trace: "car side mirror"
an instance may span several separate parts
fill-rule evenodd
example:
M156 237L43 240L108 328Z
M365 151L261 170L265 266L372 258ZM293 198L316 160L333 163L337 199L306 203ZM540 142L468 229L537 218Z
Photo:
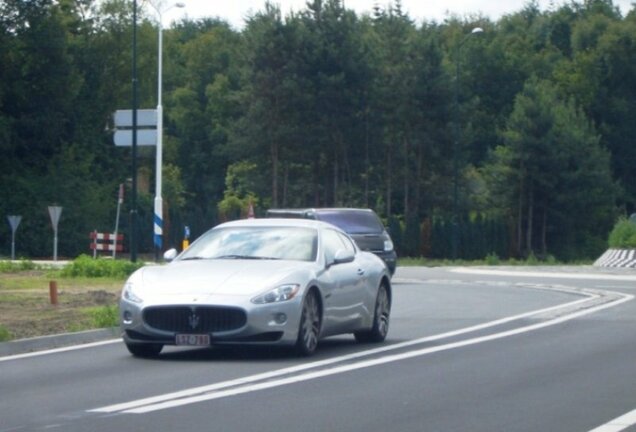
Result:
M165 261L170 262L174 260L177 257L178 253L176 249L174 248L173 248L166 251L163 256Z
M346 249L340 249L335 253L334 260L333 264L338 264L349 263L354 261L354 254L355 253L350 250Z

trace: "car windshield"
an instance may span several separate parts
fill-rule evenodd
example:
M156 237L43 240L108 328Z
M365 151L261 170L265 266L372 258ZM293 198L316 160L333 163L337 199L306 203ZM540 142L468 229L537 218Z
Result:
M317 219L330 223L340 228L344 231L350 234L359 234L382 233L384 229L383 226L375 214L371 212L361 211L336 211L332 212L326 211L317 212Z
M180 258L182 260L209 259L245 259L315 261L317 250L317 233L315 229L296 227L229 227L210 230L188 248Z

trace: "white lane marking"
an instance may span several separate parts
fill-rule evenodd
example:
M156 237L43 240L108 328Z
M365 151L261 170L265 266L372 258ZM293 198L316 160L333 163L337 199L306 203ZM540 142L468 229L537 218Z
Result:
M175 400L169 400L164 402L123 411L122 413L141 414L225 397L248 393L271 388L310 380L375 366L449 350L521 334L551 326L614 306L633 299L633 296L625 296L624 298L612 303L601 305L597 307L583 310L564 317L512 330L435 347L421 349L400 354L388 355L384 357L362 361L347 365L338 366L325 370L310 372L304 374L272 381L258 383L214 393L206 394Z
M462 268L458 268L450 269L451 272L469 274L495 275L504 276L513 276L536 277L570 279L574 279L578 280L582 279L589 280L605 280L628 281L636 281L636 275L595 274L587 273L570 273L552 272L530 271L499 270L489 269L476 269L464 267Z
M618 432L636 424L636 410L634 410L617 418L590 431L591 432Z
M440 334L380 347L360 352L285 368L273 371L249 376L241 378L171 393L167 394L109 406L91 410L91 412L116 412L152 403L203 393L277 377L352 360L359 358L396 350L423 343L439 340L485 329L539 314L547 313L558 309L570 307L594 300L600 296L585 294L589 297L567 303L524 313Z
M623 289L627 288L625 286L613 285L595 285L596 288L603 289Z
M23 359L28 358L58 353L83 349L122 342L121 338L83 344L64 347L41 351L32 352L8 356L0 357L0 362Z
M466 346L502 338L539 329L560 323L632 300L635 296L620 294L624 298L547 321L512 330L435 347L421 349L399 354L395 354L345 365L335 365L329 369L314 371L307 371L319 367L380 353L430 341L470 332L552 310L591 300L589 298L561 305L530 312L455 331L371 350L261 374L254 375L233 380L162 395L90 410L88 412L111 413L145 413L189 404L198 402L236 395L314 379L401 360ZM289 377L281 376L306 371L302 374ZM262 382L276 377L283 377L276 380ZM586 294L594 300L597 296Z

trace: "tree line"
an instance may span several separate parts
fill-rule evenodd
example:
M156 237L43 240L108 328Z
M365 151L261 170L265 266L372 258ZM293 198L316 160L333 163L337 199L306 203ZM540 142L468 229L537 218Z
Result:
M608 234L617 218L636 211L636 11L623 15L611 0L574 1L542 11L535 0L496 21L483 16L450 16L442 22L417 22L404 11L399 0L363 15L346 8L342 0L310 0L302 11L284 14L275 3L266 3L237 30L221 19L180 20L164 30L163 67L164 141L163 185L165 247L180 245L186 224L194 237L223 220L244 217L250 202L260 216L270 207L372 207L386 221L402 255L440 257L475 257L496 254L501 257L554 256L564 260L595 257L605 249ZM52 233L46 207L53 204L64 207L59 227L60 255L73 256L88 251L89 231L113 231L119 183L128 187L120 230L130 233L131 150L113 146L113 111L131 108L133 11L130 0L1 0L0 7L0 208L2 215L23 215L17 234L17 253L28 257L49 256ZM140 109L157 106L157 23L152 8L140 9L137 24L137 62ZM155 148L140 147L138 154L139 250L151 252ZM11 230L0 230L0 255L10 251Z

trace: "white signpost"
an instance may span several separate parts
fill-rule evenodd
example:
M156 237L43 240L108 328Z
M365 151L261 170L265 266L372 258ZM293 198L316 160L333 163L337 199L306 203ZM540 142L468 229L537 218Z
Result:
M11 256L11 260L15 260L15 234L19 225L21 221L22 216L16 215L9 215L7 217L12 230Z
M157 131L154 129L139 129L137 132L137 145L142 146L155 146L157 142ZM132 146L132 129L119 130L119 129L114 132L114 142L116 146L123 147L128 147Z
M155 109L137 109L137 127L156 127L157 123L157 113ZM132 110L117 110L114 114L114 122L116 128L132 128L133 124L132 117Z
M49 206L48 209L52 224L54 233L53 253L53 257L54 261L57 261L58 233L58 226L62 211L63 208L60 206Z
M144 146L153 146L157 145L157 111L154 109L141 109L137 111L137 145ZM132 146L133 129L132 128L132 110L117 110L114 115L115 130L114 137L114 142L116 146Z

